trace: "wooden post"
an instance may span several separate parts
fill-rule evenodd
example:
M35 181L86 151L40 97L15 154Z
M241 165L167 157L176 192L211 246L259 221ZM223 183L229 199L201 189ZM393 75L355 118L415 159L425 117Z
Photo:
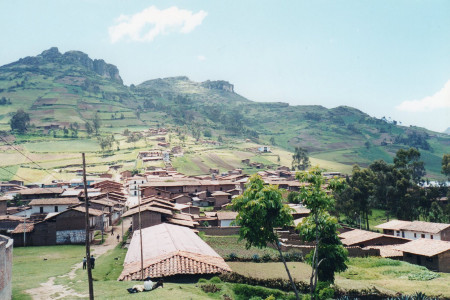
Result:
M85 157L85 153L82 153L83 171L83 179L85 199L85 244L86 250L87 268L89 288L89 299L92 300L94 299L94 294L92 276L90 256L90 232L89 211L88 196L87 191L86 168Z

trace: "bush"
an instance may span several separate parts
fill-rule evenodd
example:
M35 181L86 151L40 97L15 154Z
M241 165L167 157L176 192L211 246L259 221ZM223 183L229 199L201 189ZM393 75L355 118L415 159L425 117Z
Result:
M234 261L238 259L238 257L236 253L231 253L228 255L228 259L231 261Z
M292 299L292 297L278 290L270 289L258 286L254 286L243 284L237 284L233 286L233 290L236 296L236 300L259 299L264 299L268 298L272 296L278 299Z
M223 281L217 276L215 276L211 278L210 281L212 283L217 283L215 284L220 283Z
M254 254L252 257L252 261L255 262L260 262L260 258L258 254Z
M221 291L221 288L214 284L204 284L200 286L202 290L206 293L215 293Z
M271 258L270 254L267 253L262 256L262 261L267 262L268 262L272 259Z
M440 275L436 273L426 270L419 273L415 273L408 275L408 280L422 281L426 281L434 279L439 277Z
M198 283L207 283L208 281L204 278L200 278L198 281Z
M334 295L334 290L332 288L328 287L319 291L319 299L323 300L328 299L333 299Z

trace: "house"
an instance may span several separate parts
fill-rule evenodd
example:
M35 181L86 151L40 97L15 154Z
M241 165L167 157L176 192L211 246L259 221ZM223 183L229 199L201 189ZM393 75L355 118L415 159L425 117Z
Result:
M268 146L260 146L262 147L258 147L258 151L261 152L265 153L270 152L271 152L270 147Z
M450 242L446 241L438 240L434 240L421 238L399 246L394 249L404 252L403 253L403 260L410 263L419 265L424 266L433 271L450 273Z
M214 199L214 207L220 208L220 207L231 202L231 194L226 192L221 191L217 191L211 194Z
M430 239L450 241L450 224L440 223L436 223L420 221L408 221L392 220L392 221L375 226L375 228L381 229L388 234L391 234L414 240L414 239L425 238Z
M235 221L238 214L237 212L229 211L218 211L216 214L218 222L218 226L221 227L226 227L235 226L231 224L234 220Z
M311 211L307 208L300 204L295 204L289 203L288 205L291 209L291 213L294 219L298 219L309 216L310 212Z
M17 192L17 194L19 194L23 200L28 200L46 198L55 198L60 196L65 190L65 189L58 187L56 188L36 188L24 189Z
M181 195L176 196L173 198L172 199L173 202L179 204L191 203L192 199L192 198L187 195L183 194L179 194Z
M410 241L409 239L387 235L382 234L374 232L357 229L352 230L348 231L339 234L339 239L340 238L343 245L348 246L358 246L362 248L364 247L371 246L394 245L404 244Z
M68 244L85 244L85 228L86 222L85 217L86 211L84 207L78 206L80 207L71 208L62 212L49 214L44 220L34 224L34 228L27 235L27 245L38 246L42 246ZM102 212L95 209L89 209L89 214L90 234L89 239L93 240L94 230L101 229L102 223ZM14 232L20 235L20 228Z
M46 214L54 212L61 212L66 210L70 207L75 206L81 203L77 197L66 197L62 198L51 198L37 199L30 201L29 205L31 208L26 211L27 217L29 217L35 214Z
M191 275L203 275L218 274L232 271L221 256L217 254L214 250L189 228L170 224L161 224L155 226L149 227L142 230L142 234L144 277L159 278L164 278L177 275L182 275L185 277ZM135 231L134 233L124 261L124 268L118 280L139 280L141 277L141 243L139 231Z
M7 234L16 228L19 223L23 223L25 219L24 217L11 215L0 215L0 233L3 234Z
M130 195L137 196L139 193L140 195L139 187L143 184L147 182L147 179L144 177L139 176L135 176L127 179L127 184Z

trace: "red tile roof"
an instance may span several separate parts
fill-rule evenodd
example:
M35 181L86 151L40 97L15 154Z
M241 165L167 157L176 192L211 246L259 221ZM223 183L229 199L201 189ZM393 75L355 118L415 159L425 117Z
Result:
M29 205L32 206L51 205L74 205L79 204L81 203L78 198L74 197L66 197L64 198L51 198L35 199L31 201L30 201Z
M190 229L186 227L163 223L162 224L142 229L144 257L144 277L158 278L180 274L215 274L232 271L221 257L207 244ZM140 245L139 231L135 231L126 256L122 273L119 277L119 280L135 280L140 279Z
M398 246L394 249L404 252L430 257L441 253L450 251L450 242L446 241L438 240L434 240L421 238Z
M12 234L25 233L23 232L27 233L32 232L34 229L34 223L19 223L16 228L11 232ZM25 227L25 231L24 229Z

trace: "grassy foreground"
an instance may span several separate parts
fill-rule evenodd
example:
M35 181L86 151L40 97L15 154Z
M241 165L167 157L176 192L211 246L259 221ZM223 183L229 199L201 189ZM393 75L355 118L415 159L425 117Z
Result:
M450 274L431 272L422 267L394 260L373 257L371 258L350 258L348 271L336 275L336 285L343 289L366 289L374 287L381 291L393 294L397 293L412 294L418 291L423 292L430 296L450 297ZM39 287L44 283L48 283L50 277L55 277L54 283L81 295L88 295L87 275L81 268L73 272L74 277L64 276L69 273L75 264L79 263L84 255L84 246L51 246L47 247L30 247L14 249L13 272L13 299L32 299L26 290ZM132 299L148 299L150 295L156 299L223 299L223 295L227 295L232 299L245 299L236 292L239 286L235 284L214 282L221 289L214 293L207 293L202 290L202 285L211 282L187 283L165 283L163 288L148 293L130 294L125 290L140 282L121 282L115 281L122 270L122 265L127 249L116 248L97 258L96 267L93 271L95 299L122 299L132 297ZM227 262L234 271L244 275L261 278L287 278L282 263ZM292 274L297 280L307 281L310 273L309 265L297 262L289 262L289 266ZM214 248L223 248L223 241L218 243L211 243ZM239 243L232 243L237 247L236 252L244 246ZM52 297L59 295L55 293Z

